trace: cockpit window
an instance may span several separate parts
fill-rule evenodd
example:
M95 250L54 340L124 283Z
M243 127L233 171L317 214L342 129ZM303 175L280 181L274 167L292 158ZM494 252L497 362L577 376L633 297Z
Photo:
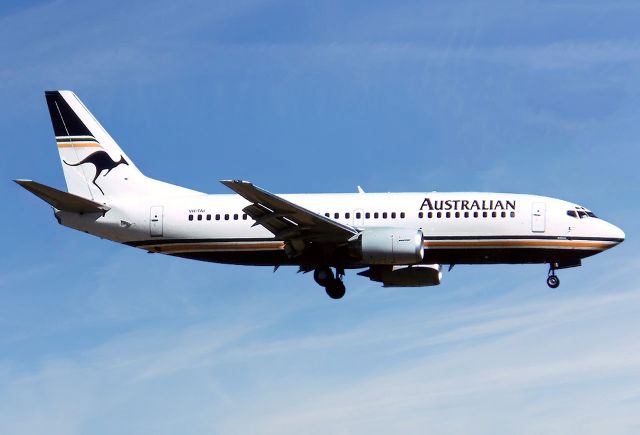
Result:
M575 209L567 211L567 215L572 217L581 219L589 217L593 218L597 218L597 216L593 213L585 208L584 207L576 206Z

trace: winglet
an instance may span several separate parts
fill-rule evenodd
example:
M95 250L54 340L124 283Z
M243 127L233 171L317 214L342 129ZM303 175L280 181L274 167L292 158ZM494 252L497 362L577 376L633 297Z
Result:
M70 212L81 213L106 213L110 207L67 192L62 191L31 180L18 179L13 181L57 209Z

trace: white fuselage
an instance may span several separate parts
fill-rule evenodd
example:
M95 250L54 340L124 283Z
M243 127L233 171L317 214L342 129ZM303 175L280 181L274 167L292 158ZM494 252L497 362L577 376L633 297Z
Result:
M607 249L622 241L624 235L620 229L601 219L587 216L581 207L566 201L536 195L462 192L458 193L433 192L423 193L292 194L279 196L312 211L361 230L378 227L421 229L424 235L425 262L451 264L474 263L505 263L572 262ZM121 198L109 204L111 210L103 216L57 212L62 224L105 238L147 250L203 260L229 263L274 265L298 263L284 255L284 244L243 212L249 202L237 195L208 195L195 193L184 196ZM568 215L567 211L574 211L576 217ZM347 267L365 266L348 263Z

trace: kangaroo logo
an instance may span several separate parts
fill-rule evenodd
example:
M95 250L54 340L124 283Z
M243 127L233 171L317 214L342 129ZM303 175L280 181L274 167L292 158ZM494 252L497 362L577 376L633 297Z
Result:
M94 165L96 172L92 182L102 193L104 196L104 192L102 189L96 182L97 179L101 172L106 170L104 176L108 175L109 172L121 164L129 165L127 161L121 156L120 160L116 162L111 158L107 152L100 150L102 151L97 151L89 155L77 163L69 163L63 160L64 163L69 166L79 166L86 163Z

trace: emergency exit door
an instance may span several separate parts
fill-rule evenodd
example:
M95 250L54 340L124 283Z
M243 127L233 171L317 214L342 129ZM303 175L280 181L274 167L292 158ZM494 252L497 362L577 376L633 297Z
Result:
M546 210L546 204L541 202L537 203L532 203L532 232L545 232Z
M163 206L152 206L150 210L150 214L149 227L151 237L163 237Z

